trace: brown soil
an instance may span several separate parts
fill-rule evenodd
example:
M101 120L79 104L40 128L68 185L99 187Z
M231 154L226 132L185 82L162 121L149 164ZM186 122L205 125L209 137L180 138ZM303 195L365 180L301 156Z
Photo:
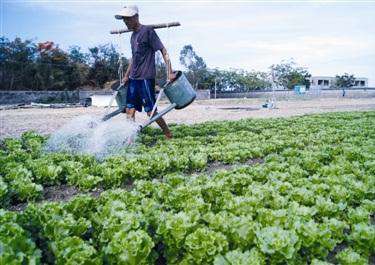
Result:
M326 112L349 111L375 110L375 102L374 98L363 98L359 99L341 98L317 98L307 100L297 99L277 101L277 109L266 109L261 107L264 103L264 99L226 99L206 100L196 101L184 109L171 111L164 117L168 123L187 124L199 123L216 120L237 120L245 118L256 118L287 117L292 116ZM0 139L6 137L17 137L23 132L30 130L34 130L42 134L50 134L57 130L64 124L68 122L73 118L82 115L96 115L101 116L105 114L105 109L101 107L78 108L42 108L0 110ZM137 113L136 118L138 122L143 123L148 117L143 113ZM162 102L159 109L163 109L167 106L166 102ZM125 119L125 115L120 115L114 118L120 120Z

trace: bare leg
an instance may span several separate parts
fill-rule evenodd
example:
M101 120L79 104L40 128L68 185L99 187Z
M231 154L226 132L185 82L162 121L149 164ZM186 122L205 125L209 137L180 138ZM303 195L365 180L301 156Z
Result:
M128 120L135 122L135 109L133 108L126 108L127 121ZM129 145L133 144L135 136L133 135L135 134L133 134L129 136L127 140L127 145Z
M167 139L171 139L172 138L172 134L171 131L170 131L168 126L165 121L161 116L160 118L156 120L157 123L162 130L165 135ZM147 115L150 116L151 116L151 112L147 112ZM156 111L153 116L154 116L158 113Z

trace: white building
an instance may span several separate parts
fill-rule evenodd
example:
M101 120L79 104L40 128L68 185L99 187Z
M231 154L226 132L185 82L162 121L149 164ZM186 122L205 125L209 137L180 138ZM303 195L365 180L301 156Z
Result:
M311 86L318 87L322 89L326 89L333 88L335 87L336 79L335 77L323 76L312 76L310 79ZM363 88L368 87L368 78L355 78L355 86L354 84L353 88Z

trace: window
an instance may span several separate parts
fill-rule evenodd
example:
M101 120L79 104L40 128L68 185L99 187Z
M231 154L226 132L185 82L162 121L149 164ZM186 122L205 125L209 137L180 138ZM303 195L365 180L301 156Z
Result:
M360 81L360 86L364 87L365 85L365 81Z
M359 81L355 81L355 86L359 86L360 81L359 83Z
M318 85L322 85L323 84L323 80L318 80Z
M329 86L329 80L324 80L323 85L325 86Z

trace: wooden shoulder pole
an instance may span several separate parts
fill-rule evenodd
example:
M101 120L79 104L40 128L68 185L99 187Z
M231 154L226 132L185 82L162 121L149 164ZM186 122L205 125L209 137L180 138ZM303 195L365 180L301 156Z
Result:
M171 23L166 23L158 24L146 25L152 27L155 29L163 28L176 27L182 25L178 22L169 22ZM132 30L126 29L120 29L118 30L114 30L110 31L110 34L120 34L130 32L132 32Z

